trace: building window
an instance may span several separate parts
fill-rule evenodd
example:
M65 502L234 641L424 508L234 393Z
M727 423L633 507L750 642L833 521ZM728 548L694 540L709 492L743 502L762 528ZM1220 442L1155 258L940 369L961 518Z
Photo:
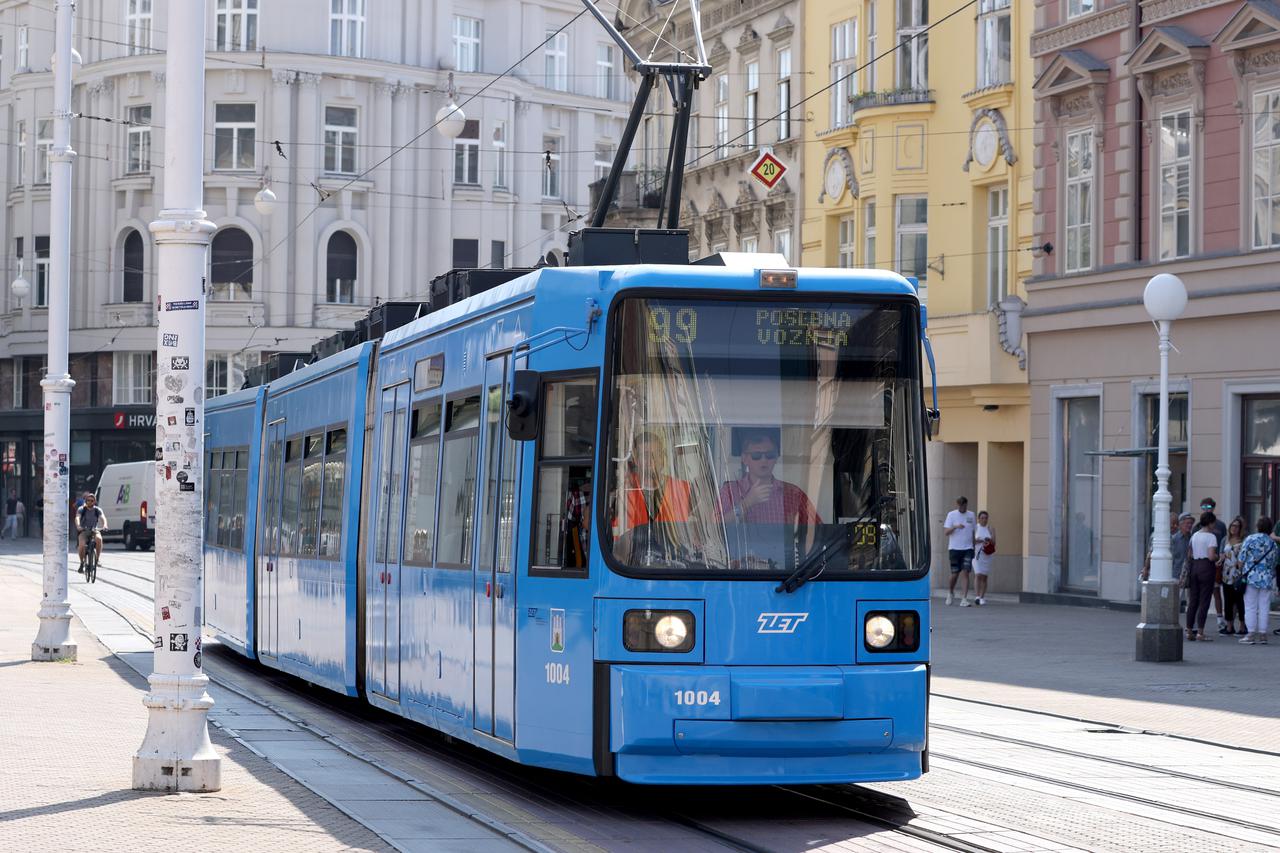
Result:
M1187 488L1189 432L1189 401L1187 391L1169 393L1169 427L1168 438L1170 447L1168 488L1172 495L1171 509L1180 513L1188 506ZM1159 394L1141 394L1142 438L1134 444L1151 448L1159 447ZM1142 463L1145 475L1143 481L1147 486L1143 491L1141 523L1143 540L1150 540L1153 496L1156 489L1156 474L1157 459L1155 453L1144 453Z
M1253 97L1253 196L1253 248L1267 248L1280 246L1280 176L1280 136L1280 90L1258 93Z
M746 91L744 104L745 112L745 135L744 142L747 147L754 147L757 143L757 126L759 75L759 62L751 62L746 65Z
M358 253L356 242L351 234L345 231L336 231L329 238L326 250L326 302L336 304L353 304L356 286Z
M155 380L154 353L146 352L114 352L113 357L113 404L118 405L143 404L152 404L154 395L153 391Z
M253 276L253 243L248 234L239 228L230 227L216 233L211 244L210 296L211 300L248 300L252 298Z
M491 258L489 266L492 269L503 269L505 266L505 241L493 240L491 243Z
M791 134L791 52L790 48L782 48L777 51L777 73L778 77L777 90L778 102L777 106L779 115L777 132L779 141L789 138Z
M473 239L456 239L452 240L452 268L457 269L472 269L478 267L479 240Z
M141 234L134 228L128 232L123 244L122 301L128 303L145 302L144 273L144 243Z
M1242 418L1244 429L1244 438L1241 454L1242 512L1247 522L1246 531L1254 529L1257 519L1266 516L1274 519L1280 511L1280 399L1273 395L1244 397L1242 401Z
M548 88L561 91L568 91L568 34L549 28L546 32L547 42L545 48L545 84Z
M152 28L152 0L127 0L126 15L126 49L127 55L136 55L150 52Z
M325 111L324 137L325 141L325 171L334 174L354 174L356 170L355 163L355 155L357 136L356 122L358 113L355 108L326 106Z
M128 107L127 112L127 174L137 174L148 173L151 169L151 105Z
M1093 12L1095 7L1095 0L1067 0L1067 15L1068 19L1078 17Z
M257 32L258 0L216 0L216 49L220 51L252 51L257 49ZM336 4L342 0L333 0Z
M878 34L877 15L877 0L867 0L863 19L866 38L866 45L867 49L865 71L865 91L874 92L878 90L877 83L877 38Z
M783 256L787 263L791 263L792 253L792 232L788 227L783 229L779 229L774 232L774 251Z
M740 246L739 250L744 253L758 253L759 240L757 235L751 235L749 236L743 236L740 241Z
M36 184L48 184L50 180L50 154L54 142L53 135L52 120L46 119L37 121L37 137L36 141L37 151L37 170L35 180Z
M454 142L454 184L476 185L479 183L478 176L479 144L479 121L475 119L467 119L464 124L464 128Z
M596 142L593 165L594 171L594 181L599 181L606 178L612 166L614 155L614 147L612 143L604 142Z
M561 192L560 170L561 160L561 142L558 137L544 136L543 140L544 156L544 166L542 188L542 194L544 198L560 198Z
M874 198L865 199L863 204L864 238L864 245L863 266L870 268L875 268L877 264L876 257L876 206Z
M247 359L244 353L214 353L206 354L206 398L221 396L240 389L244 382L244 373Z
M1092 235L1094 156L1094 130L1087 129L1066 134L1065 191L1066 195L1065 238L1065 268L1068 273L1090 269L1092 265Z
M364 0L331 0L330 25L330 55L363 58L364 19Z
M852 18L832 25L830 45L831 123L832 127L843 127L849 124L851 117L852 74L856 66L856 20Z
M618 79L616 63L616 49L614 45L603 43L598 43L596 64L597 74L597 97L614 100L618 98Z
M29 28L24 25L17 28L17 71L29 70Z
M215 104L215 139L214 168L218 170L251 170L255 168L256 108L254 104Z
M837 266L841 268L853 268L855 264L855 255L856 239L855 220L853 216L847 216L839 219L838 224L838 245Z
M463 16L454 16L453 25L453 33L454 55L456 70L460 72L479 72L481 68L481 51L482 23L480 19Z
M898 0L898 52L898 67L897 86L902 89L924 90L928 88L928 0Z
M1009 192L1007 187L992 187L987 194L988 201L987 210L988 219L987 230L987 267L988 305L995 305L1008 294L1009 250L1009 211L1008 206Z
M728 103L729 93L729 83L727 75L718 75L715 81L715 90L716 100L714 108L715 134L715 159L719 160L727 157L727 145L729 138L729 107Z
M35 252L35 290L33 307L47 307L48 301L50 266L50 245L48 236L36 236L34 240Z
M1096 532L1101 512L1101 468L1097 454L1101 444L1100 397L1063 398L1060 403L1061 467L1060 472L1062 491L1058 499L1060 534L1061 585L1063 589L1089 592L1098 590L1100 537Z
M26 121L17 121L15 128L16 151L15 158L15 186L21 186L25 180L26 138Z
M1160 225L1159 248L1161 260L1188 257L1191 253L1191 219L1193 203L1192 183L1191 114L1189 109L1161 115L1159 156L1160 160Z
M896 200L895 222L896 250L896 269L902 276L917 278L923 294L927 275L928 204L926 195L898 196Z
M1011 0L980 0L980 10L978 24L978 87L985 87L1011 82Z
M495 124L492 137L494 157L494 179L493 183L495 187L503 188L507 187L506 124L500 121Z

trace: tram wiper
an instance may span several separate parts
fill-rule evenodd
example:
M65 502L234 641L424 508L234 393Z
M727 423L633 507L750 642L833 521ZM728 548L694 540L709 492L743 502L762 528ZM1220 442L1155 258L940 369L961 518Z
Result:
M820 549L804 558L793 572L775 588L775 592L792 593L821 573L826 567L826 556L831 550L845 542L846 536L836 536ZM872 520L881 508L895 501L892 495L884 495L872 503L861 516L841 526L847 530L858 524Z

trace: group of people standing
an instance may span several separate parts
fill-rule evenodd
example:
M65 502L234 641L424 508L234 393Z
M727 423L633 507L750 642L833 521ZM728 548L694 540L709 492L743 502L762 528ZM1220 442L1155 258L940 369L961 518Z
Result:
M1185 637L1191 641L1208 641L1213 638L1205 631L1211 602L1218 616L1218 634L1238 636L1242 645L1267 644L1271 595L1277 581L1277 564L1280 560L1280 527L1268 516L1259 517L1249 532L1247 522L1239 515L1226 525L1215 515L1216 503L1211 497L1201 502L1199 519L1190 513L1171 515L1171 545L1174 575L1187 594ZM1150 557L1141 578L1148 579Z
M955 599L957 582L963 580L959 607L986 605L987 584L995 551L995 535L988 512L984 510L975 515L969 511L967 497L961 496L956 499L956 508L947 514L943 527L943 533L947 538L951 572L949 589L945 604L952 605ZM974 585L975 599L971 602L969 598L970 582L972 578Z

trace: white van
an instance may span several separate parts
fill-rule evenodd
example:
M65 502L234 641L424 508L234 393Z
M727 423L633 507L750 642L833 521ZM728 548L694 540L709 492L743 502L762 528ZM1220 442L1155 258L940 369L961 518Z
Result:
M103 531L103 542L121 541L127 550L154 547L155 497L156 470L154 462L141 461L108 465L103 471L96 492L97 501L106 516L109 527Z

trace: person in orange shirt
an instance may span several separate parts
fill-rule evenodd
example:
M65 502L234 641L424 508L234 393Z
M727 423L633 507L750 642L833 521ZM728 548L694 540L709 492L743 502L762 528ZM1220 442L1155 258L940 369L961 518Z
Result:
M659 522L688 522L691 514L691 491L689 482L670 476L667 472L667 443L659 433L647 431L639 434L635 438L621 497L613 521L613 531L615 538L615 554L621 559L627 559L633 544L632 531Z

